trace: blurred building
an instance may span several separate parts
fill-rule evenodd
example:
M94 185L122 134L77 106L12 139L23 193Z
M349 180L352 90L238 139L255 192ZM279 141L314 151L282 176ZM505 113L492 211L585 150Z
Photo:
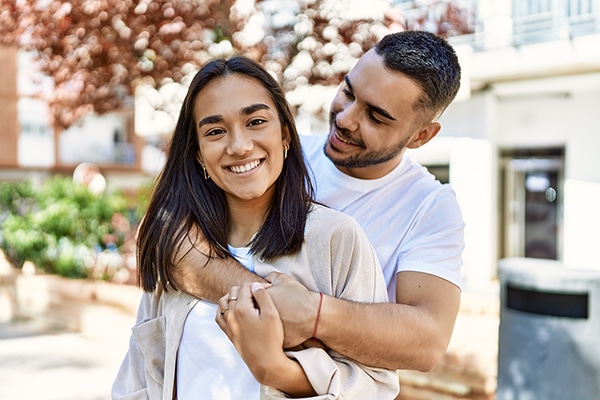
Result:
M473 27L473 34L450 37L461 59L464 77L461 94L442 116L443 130L435 140L413 153L443 180L449 181L456 190L466 220L465 285L466 290L480 290L496 278L498 259L509 257L526 257L559 260L572 267L600 269L595 252L600 234L600 209L597 202L600 194L600 113L600 0L516 1L494 0L453 1ZM407 19L424 12L435 13L435 7L424 10L418 1L394 1Z
M92 114L85 117L65 131L57 133L51 127L47 104L35 95L53 89L51 80L40 75L34 65L30 54L12 48L0 47L0 100L3 125L0 131L0 180L11 180L16 181L26 178L42 179L50 174L71 174L80 163L90 162L99 166L103 174L110 176L110 180L116 187L129 188L148 172L155 172L156 167L144 165L144 155L149 141L134 132L134 105L100 116ZM162 159L154 157L151 161L160 165Z
M13 166L17 165L17 144L19 133L19 128L16 117L17 113L17 104L18 100L17 85L15 78L17 74L17 49L0 46L0 118L3 122L3 126L0 130L0 167Z

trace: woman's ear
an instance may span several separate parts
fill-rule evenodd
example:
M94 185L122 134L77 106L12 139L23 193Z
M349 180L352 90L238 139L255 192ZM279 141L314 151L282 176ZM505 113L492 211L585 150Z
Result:
M203 161L200 153L199 150L196 156L196 159L200 166L202 167L203 171L204 178L205 180L209 180L210 178L209 172L207 170Z
M289 147L289 145L291 141L291 136L289 132L289 130L287 126L285 126L282 130L282 140L284 147L287 146Z
M410 141L407 145L408 148L415 149L421 147L437 135L441 129L441 124L436 121L429 122L421 127L414 139Z

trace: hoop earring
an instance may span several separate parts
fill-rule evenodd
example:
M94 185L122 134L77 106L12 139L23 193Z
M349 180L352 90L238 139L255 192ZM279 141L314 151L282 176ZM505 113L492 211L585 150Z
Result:
M287 157L287 155L289 147L290 146L286 145L284 147L284 159L288 158Z
M207 180L211 179L210 178L209 174L207 172L206 168L203 166L204 179Z

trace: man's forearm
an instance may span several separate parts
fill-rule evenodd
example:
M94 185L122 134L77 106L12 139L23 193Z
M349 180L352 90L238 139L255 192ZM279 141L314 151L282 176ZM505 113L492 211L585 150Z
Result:
M200 243L193 247L187 239L180 250L184 257L177 257L173 271L173 277L176 282L177 287L187 293L199 298L215 303L233 286L238 286L245 282L252 281L267 282L259 276L253 273L231 258L224 259L216 258L210 258L202 252L202 244ZM204 252L208 253L207 248Z
M202 265L191 267L186 267L184 272L180 278L182 290L196 297L215 303L234 286L238 286L245 282L265 282L264 279L253 273L233 260L229 259L212 259L206 266Z
M446 280L429 274L414 272L402 272L397 275L396 296L396 303L362 304L326 297L322 308L317 337L334 350L368 365L388 368L427 371L433 368L444 354L450 341L460 303L460 289Z
M430 370L444 353L447 343L435 330L437 325L434 320L415 307L391 303L356 303L327 296L323 302L317 336L326 345L336 351L366 365L393 369Z

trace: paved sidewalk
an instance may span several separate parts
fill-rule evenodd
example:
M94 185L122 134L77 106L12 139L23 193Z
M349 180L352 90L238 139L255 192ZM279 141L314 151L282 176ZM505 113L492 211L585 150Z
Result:
M135 311L139 295L135 288L121 288L99 283L80 282L52 277L21 276L21 271L13 269L0 250L0 400L110 400L110 388L128 347L130 329L135 321Z
M112 382L127 348L129 337L129 327L133 323L131 315L120 315L113 312L99 310L97 314L98 322L105 324L105 329L93 334L88 333L60 331L50 328L38 321L21 321L0 323L0 399L5 400L109 400Z

